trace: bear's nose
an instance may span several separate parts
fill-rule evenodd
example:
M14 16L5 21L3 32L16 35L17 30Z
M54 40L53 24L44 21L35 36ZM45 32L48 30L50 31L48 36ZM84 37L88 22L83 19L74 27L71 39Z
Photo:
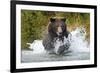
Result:
M58 31L60 35L62 32L62 28L60 27L58 27Z
M59 32L59 35L62 35L62 32Z

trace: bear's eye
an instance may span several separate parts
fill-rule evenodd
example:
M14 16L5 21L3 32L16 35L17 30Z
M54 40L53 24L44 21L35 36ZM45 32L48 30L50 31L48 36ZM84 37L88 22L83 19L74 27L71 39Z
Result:
M61 25L62 29L63 28L67 26L64 24Z
M59 24L55 23L54 26L59 27Z

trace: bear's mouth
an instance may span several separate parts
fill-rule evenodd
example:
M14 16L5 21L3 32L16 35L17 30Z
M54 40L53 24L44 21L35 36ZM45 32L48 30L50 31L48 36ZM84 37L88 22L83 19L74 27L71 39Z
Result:
M58 36L62 36L64 34L61 32L56 32Z

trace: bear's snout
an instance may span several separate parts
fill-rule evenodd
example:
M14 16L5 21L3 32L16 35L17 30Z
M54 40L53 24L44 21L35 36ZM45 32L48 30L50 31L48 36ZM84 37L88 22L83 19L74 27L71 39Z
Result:
M63 32L61 27L59 26L57 29L57 34L58 36L62 35L62 31Z

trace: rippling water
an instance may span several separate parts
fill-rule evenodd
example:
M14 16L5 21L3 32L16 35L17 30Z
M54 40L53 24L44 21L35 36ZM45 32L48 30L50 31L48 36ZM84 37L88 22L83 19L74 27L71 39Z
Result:
M69 49L66 54L62 56L60 55L52 54L48 54L44 49L43 45L42 44L42 40L36 40L32 42L34 43L26 43L31 45L30 46L29 48L33 50L22 50L22 51L21 55L22 53L21 60L23 62L37 62L52 61L63 61L78 60L86 60L90 59L90 50L89 45L85 39L85 37L86 33L84 28L77 28L77 29L71 32L72 36L71 39L71 43L70 41L71 45Z

